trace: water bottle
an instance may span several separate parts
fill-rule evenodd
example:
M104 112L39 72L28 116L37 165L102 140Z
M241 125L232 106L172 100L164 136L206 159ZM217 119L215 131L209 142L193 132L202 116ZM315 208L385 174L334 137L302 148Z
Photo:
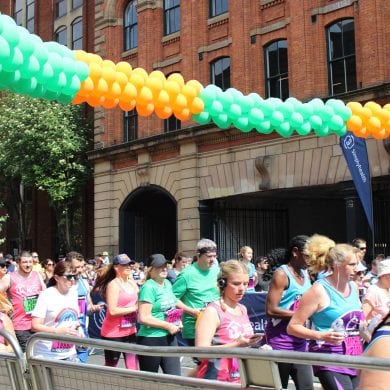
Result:
M343 320L341 318L337 318L332 324L332 326L331 328L334 332L339 333L344 337L345 335L345 329Z
M372 335L372 334L377 326L382 320L382 315L380 314L378 314L374 316L369 323L369 324L367 328L368 332Z

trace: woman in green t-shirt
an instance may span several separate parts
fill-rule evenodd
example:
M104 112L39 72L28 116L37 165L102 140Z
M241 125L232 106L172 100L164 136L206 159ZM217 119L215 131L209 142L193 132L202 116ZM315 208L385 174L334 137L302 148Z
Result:
M175 296L172 291L172 285L167 279L167 261L162 254L149 255L147 278L140 291L139 298L139 317L140 327L137 336L137 343L141 345L150 346L177 346L176 333L180 331L182 327L181 317L183 313L183 309L176 307L182 305ZM180 357L148 356L139 355L139 362L140 370L152 372L158 372L160 366L165 374L181 375L180 361Z

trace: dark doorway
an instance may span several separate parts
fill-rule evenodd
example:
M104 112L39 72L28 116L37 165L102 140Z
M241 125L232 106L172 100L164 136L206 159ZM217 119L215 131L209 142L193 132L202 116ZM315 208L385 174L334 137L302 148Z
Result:
M120 224L119 229L120 243L119 245L121 253L127 253L133 260L142 261L149 255L153 253L161 253L165 255L167 259L173 258L177 247L177 206L176 202L169 193L160 187L156 186L147 186L137 189L130 194L123 203L119 211L120 215Z

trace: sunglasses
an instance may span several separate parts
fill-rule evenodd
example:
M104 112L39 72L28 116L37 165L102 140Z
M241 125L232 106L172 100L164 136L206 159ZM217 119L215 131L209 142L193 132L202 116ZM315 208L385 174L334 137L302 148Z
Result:
M365 247L359 247L360 251L361 249L362 251L368 249Z
M5 268L8 266L5 264L0 264L0 268Z
M78 274L64 274L66 275L61 275L69 281L77 281L79 278Z
M54 266L54 263L47 263L46 266Z

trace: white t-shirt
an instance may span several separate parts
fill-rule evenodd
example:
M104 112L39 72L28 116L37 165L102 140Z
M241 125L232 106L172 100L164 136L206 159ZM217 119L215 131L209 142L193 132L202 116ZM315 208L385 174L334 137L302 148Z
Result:
M78 318L79 314L77 290L73 288L70 289L67 294L61 294L56 287L50 287L40 293L35 307L32 313L32 317L44 318L44 325L51 327L59 327L65 324L79 324ZM59 359L65 359L76 354L75 345L56 341L37 341L34 346L34 356L42 356L46 358Z

